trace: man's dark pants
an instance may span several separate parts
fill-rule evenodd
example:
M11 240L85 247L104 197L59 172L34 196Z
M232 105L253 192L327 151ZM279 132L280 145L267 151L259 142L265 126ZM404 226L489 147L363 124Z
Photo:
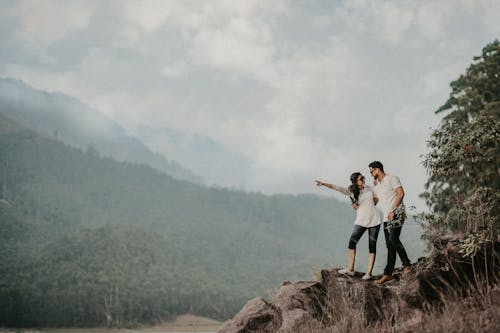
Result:
M392 275L395 266L396 258L396 253L398 254L401 260L404 267L410 266L411 264L405 249L399 238L401 233L402 226L394 228L387 228L388 222L384 222L384 233L386 241L387 249L387 264L384 270L384 275Z

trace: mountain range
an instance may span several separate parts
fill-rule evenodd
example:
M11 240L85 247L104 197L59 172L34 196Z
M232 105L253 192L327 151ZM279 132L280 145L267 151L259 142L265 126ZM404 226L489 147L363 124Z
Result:
M319 268L342 265L346 260L346 242L351 231L354 212L347 201L316 195L266 195L200 184L200 179L178 164L152 152L143 143L112 121L75 99L64 95L37 91L16 80L0 78L0 258L0 326L65 326L126 325L159 321L187 312L222 319L230 318L250 297L272 293L275 286L284 279L307 279ZM419 239L419 233L410 230L402 235L414 259L423 252L423 243ZM385 249L381 238L376 269L383 267ZM359 255L357 270L366 264L366 256Z
M140 140L132 135L120 125L100 112L74 97L59 93L51 93L35 89L21 81L10 78L0 78L0 108L5 115L41 133L51 136L72 146L82 149L97 149L102 155L111 157L119 161L124 161L147 164L178 179L188 179L195 182L202 182L201 177L175 161L169 160L162 155L153 151Z
M191 312L223 319L231 315L250 297L269 292L271 287L283 279L311 277L314 269L343 259L345 244L335 241L335 235L346 235L350 232L353 213L350 206L335 199L308 195L267 195L204 186L176 179L149 166L118 161L98 154L92 150L81 150L62 143L52 136L41 134L1 114L0 119L0 171L4 204L0 211L0 254L2 261L0 270L0 325L104 325L111 310L114 320L126 322L145 322L181 313ZM137 308L152 310L138 315Z

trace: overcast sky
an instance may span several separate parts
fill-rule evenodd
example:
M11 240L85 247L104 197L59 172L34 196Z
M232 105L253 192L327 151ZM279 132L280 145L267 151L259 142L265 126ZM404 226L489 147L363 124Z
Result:
M144 135L145 129L165 128L188 137L206 138L223 150L231 168L226 181L219 175L211 180L221 185L268 193L326 193L313 185L314 178L348 186L349 173L360 171L369 177L367 163L381 159L389 173L399 175L407 192L406 202L424 208L417 195L423 191L427 176L421 164L431 129L436 127L442 117L433 113L449 97L449 83L460 75L487 43L500 36L500 1L451 0L447 1L301 1L263 0L193 1L187 0L159 1L0 1L0 76L19 79L38 89L75 96L118 122L135 135ZM153 149L164 152L193 170L202 173L192 160L182 160L181 148L159 136L143 137Z

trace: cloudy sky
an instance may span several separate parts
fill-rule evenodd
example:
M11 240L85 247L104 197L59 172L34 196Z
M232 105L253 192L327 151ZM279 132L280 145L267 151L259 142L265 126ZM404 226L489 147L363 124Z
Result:
M441 117L433 112L448 98L449 82L458 77L487 43L500 36L500 1L477 0L421 1L322 1L250 0L80 1L63 0L17 1L0 0L0 76L19 79L40 90L61 92L78 98L120 123L134 135L141 136L152 149L164 153L216 184L267 193L325 193L313 185L314 178L347 185L350 173L359 170L368 176L367 163L381 159L389 172L400 176L407 192L407 203L423 208L417 194L423 191L426 174L421 162L431 130L437 126ZM218 173L183 153L189 143L201 139L216 146L227 168ZM183 137L177 142L168 140L161 134L163 129ZM204 144L189 146L204 155Z

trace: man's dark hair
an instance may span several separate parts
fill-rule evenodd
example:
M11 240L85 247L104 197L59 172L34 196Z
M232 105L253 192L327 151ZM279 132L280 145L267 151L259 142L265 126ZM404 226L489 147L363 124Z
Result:
M373 169L377 168L381 170L383 172L384 172L384 168L382 163L378 161L373 161L375 162L371 162L369 165L370 168L375 168Z

